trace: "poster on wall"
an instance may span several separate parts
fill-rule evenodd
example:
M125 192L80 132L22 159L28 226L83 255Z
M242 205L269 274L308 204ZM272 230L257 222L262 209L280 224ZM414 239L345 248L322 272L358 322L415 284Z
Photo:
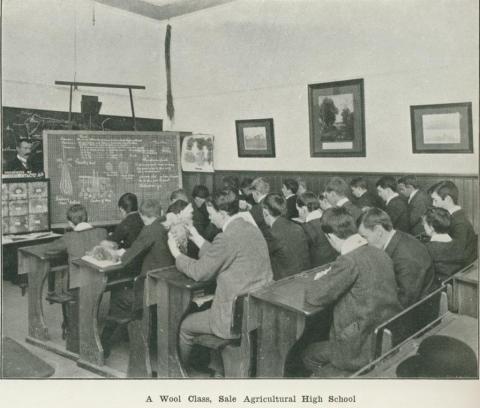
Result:
M210 173L214 172L213 159L214 137L213 135L199 134L193 134L184 138L182 144L182 170L188 172L203 172Z

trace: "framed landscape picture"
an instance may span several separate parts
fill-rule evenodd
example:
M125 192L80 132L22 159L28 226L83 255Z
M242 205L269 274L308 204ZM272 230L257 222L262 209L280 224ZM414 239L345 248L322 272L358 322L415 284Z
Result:
M275 157L274 130L272 117L267 119L236 120L236 129L238 153L238 157Z
M365 134L364 93L363 79L355 79L353 80L341 81L308 85L309 116L310 122L310 149L311 157L366 157Z
M456 103L429 105L420 105L410 106L412 141L413 153L473 153L472 110L472 105L470 101L463 103Z

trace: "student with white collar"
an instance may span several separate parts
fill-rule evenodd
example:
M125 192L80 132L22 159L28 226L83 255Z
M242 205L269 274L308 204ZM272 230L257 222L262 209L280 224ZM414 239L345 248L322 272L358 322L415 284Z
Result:
M295 179L288 178L283 181L281 190L284 197L286 201L286 213L285 217L290 220L299 216L296 206L296 201L297 197L296 194L298 190L299 184Z
M333 320L328 341L314 343L307 347L303 359L305 366L317 377L330 377L347 376L370 362L372 338L374 328L400 311L401 307L397 297L396 285L392 261L385 252L370 245L358 233L353 217L343 208L333 208L325 211L322 218L323 228L334 248L341 254L321 276L309 283L306 289L305 301L310 304L325 307L333 305Z
M400 178L397 183L398 187L398 192L407 199L408 207L410 233L415 236L420 236L425 233L423 226L422 216L424 215L428 207L432 206L432 201L429 195L424 191L419 189L419 183L414 175L408 175Z
M385 203L385 210L389 216L395 229L408 233L410 229L407 203L397 192L397 184L395 178L391 176L382 176L376 183L377 192L379 196Z
M355 221L358 219L362 212L362 211L349 200L348 195L350 190L348 185L342 178L338 177L332 177L328 182L325 187L324 196L332 206L340 208L345 208L349 214L353 217Z

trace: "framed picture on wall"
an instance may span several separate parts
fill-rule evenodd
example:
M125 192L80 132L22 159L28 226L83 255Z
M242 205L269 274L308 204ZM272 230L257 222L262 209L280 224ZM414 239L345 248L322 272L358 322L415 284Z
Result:
M239 120L235 121L238 152L238 157L275 157L274 128L272 117L267 119L261 119Z
M472 105L470 101L463 103L456 103L429 105L420 105L410 106L410 110L413 153L473 153L472 110Z
M308 85L309 116L310 132L310 157L366 157L365 133L364 92L363 79L355 79L353 80L341 81Z

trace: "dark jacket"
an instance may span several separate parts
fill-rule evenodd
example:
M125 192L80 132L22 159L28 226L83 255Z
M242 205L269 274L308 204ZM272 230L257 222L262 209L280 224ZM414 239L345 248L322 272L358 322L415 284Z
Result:
M464 251L464 259L466 264L472 263L478 256L478 249L477 244L478 237L475 233L471 223L467 218L463 208L451 214L451 222L449 235L451 236L453 240L458 240Z
M376 196L367 191L362 196L358 198L356 197L352 197L352 203L357 207L362 210L367 207L369 208L378 207L376 208L381 208L383 207L379 200L378 196Z
M326 264L335 260L339 254L330 244L321 228L321 219L315 219L302 224L301 225L305 232L309 248L311 268Z
M349 214L354 218L355 222L356 222L358 218L362 215L362 210L360 209L356 206L350 201L346 201L341 207L346 209Z
M385 250L392 260L394 265L395 276L398 289L398 298L403 307L408 307L422 298L432 290L436 288L436 282L433 263L429 253L425 245L409 234L396 230Z
M119 248L129 248L138 236L144 226L143 221L138 212L133 212L128 214L119 224L116 228L114 232L110 235L109 240L116 242L119 246Z
M290 220L293 218L297 218L299 215L296 206L297 195L293 195L286 199L286 208L287 206L286 218Z
M393 228L405 232L409 232L409 222L408 209L407 204L405 200L399 196L396 196L386 205L385 210L390 217L393 225Z
M263 213L263 208L262 206L263 200L262 200L251 207L250 212L266 241L269 249L269 253L271 254L272 238L270 227L266 224Z
M270 257L273 273L274 280L278 280L310 268L310 255L306 236L302 227L295 223L283 217L278 217L274 222L271 228L271 232L273 239L273 243L271 247Z
M425 232L423 226L422 217L425 213L428 207L432 205L431 197L423 191L419 189L408 204L409 219L410 233L415 236L423 234Z
M33 163L29 160L27 160L27 167L25 168L22 163L18 158L16 155L15 158L5 163L4 170L4 171L9 172L23 172L27 173L31 172L36 173L40 172L39 166Z
M447 279L465 265L464 258L463 249L459 241L453 240L450 242L429 242L425 244L429 252L433 262L436 275L439 281L443 281Z
M391 259L382 251L369 245L365 245L347 254L339 256L331 265L331 270L324 276L309 283L306 289L306 302L315 305L327 307L333 303L333 321L330 331L329 340L330 362L337 368L353 371L359 369L370 361L371 357L373 331L375 327L398 313L401 309L397 296L395 278Z

